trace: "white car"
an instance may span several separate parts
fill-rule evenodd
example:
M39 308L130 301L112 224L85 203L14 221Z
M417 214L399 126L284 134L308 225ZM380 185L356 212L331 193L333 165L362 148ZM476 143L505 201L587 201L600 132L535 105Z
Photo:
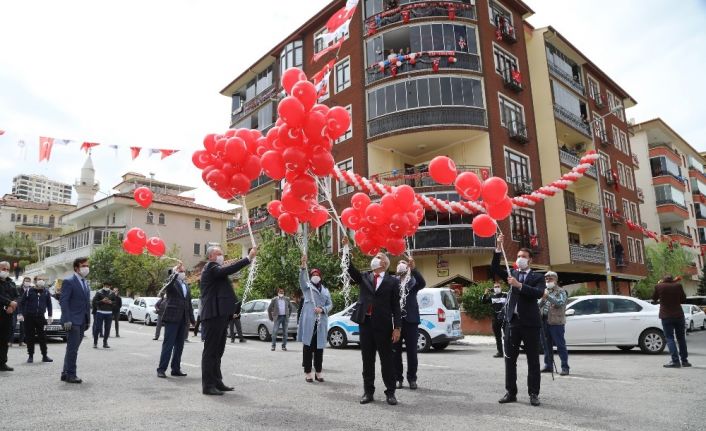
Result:
M127 319L127 315L129 307L129 305L133 303L135 301L131 298L127 297L122 297L121 300L122 300L121 305L122 303L120 310L120 320Z
M452 290L447 288L424 288L418 292L417 297L420 310L420 319L417 346L419 352L428 352L432 346L439 351L446 348L451 341L462 339L463 335L461 329L461 317L459 304ZM359 326L349 319L357 304L352 304L341 312L331 315L328 321L328 341L332 348L343 348L349 343L359 343Z
M245 336L257 335L261 341L270 341L274 325L269 319L267 309L270 303L271 299L259 299L250 301L242 305L241 312L241 322L243 334ZM298 327L297 316L297 303L292 301L291 304L291 313L289 317L288 328L288 337L296 337Z
M147 325L151 325L152 323L156 323L158 317L154 306L159 299L158 297L143 297L135 299L132 303L129 304L127 314L130 324L136 320L143 321Z
M687 331L689 332L693 331L697 328L706 329L706 313L699 307L695 305L689 304L682 304L682 308L684 312L685 316L685 322Z
M616 346L622 350L629 350L638 345L644 353L655 354L661 353L665 349L666 342L662 329L661 321L658 316L659 306L653 305L636 298L617 295L589 295L569 298L567 302L565 336L567 346Z

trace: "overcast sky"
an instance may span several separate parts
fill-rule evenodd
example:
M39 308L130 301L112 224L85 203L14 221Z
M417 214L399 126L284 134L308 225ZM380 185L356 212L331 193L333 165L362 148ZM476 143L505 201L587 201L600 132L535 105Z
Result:
M7 132L0 137L0 193L11 192L11 178L19 173L40 174L71 183L78 177L85 156L75 146L54 148L50 162L38 163L38 135L103 143L92 153L102 191L108 192L126 171L153 172L158 179L198 186L197 201L224 209L229 206L204 186L190 159L206 133L224 131L229 125L230 100L218 92L235 77L329 2L325 0L193 1L180 0L122 1L6 1L0 8L0 128ZM706 2L699 0L660 1L654 0L563 0L559 8L554 0L525 0L537 13L530 21L535 26L553 25L636 99L639 105L627 113L638 121L660 116L699 150L706 150L705 91ZM128 146L181 149L180 153L163 160L143 155L132 163ZM123 146L117 153L107 145ZM24 139L24 149L17 145Z

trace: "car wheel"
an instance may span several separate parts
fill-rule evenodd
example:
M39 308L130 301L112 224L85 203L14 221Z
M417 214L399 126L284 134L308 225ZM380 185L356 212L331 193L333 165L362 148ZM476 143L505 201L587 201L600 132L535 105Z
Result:
M424 331L420 330L418 334L417 347L418 352L425 353L429 351L432 345L430 336Z
M659 354L664 350L665 346L665 338L662 332L656 329L653 328L645 330L640 336L639 339L639 347L643 353L652 354Z
M332 348L343 348L347 346L347 337L345 331L338 327L334 327L329 331L328 338L328 342Z
M146 326L150 326L152 323L151 316L148 314L147 314L144 322Z
M443 342L445 343L440 343L434 344L432 345L435 350L442 350L446 349L449 345L449 342Z
M129 323L133 323L134 321L131 311L130 313L129 311L128 316L128 321Z
M624 351L628 351L632 350L635 346L617 346L620 350Z
M260 325L258 328L258 336L261 341L267 341L271 340L269 332L265 325Z
M702 322L701 330L702 328L702 330L706 330L706 320L705 318Z

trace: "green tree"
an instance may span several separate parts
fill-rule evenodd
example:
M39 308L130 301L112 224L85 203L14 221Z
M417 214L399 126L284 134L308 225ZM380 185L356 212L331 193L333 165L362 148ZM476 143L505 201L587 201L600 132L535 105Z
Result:
M0 261L7 261L11 263L18 263L18 266L22 268L31 263L38 261L37 245L30 237L14 232L0 234Z
M706 263L702 269L702 274L699 278L699 282L697 290L697 295L704 296L706 296Z
M680 246L671 246L666 243L657 243L649 245L646 249L646 262L648 269L648 275L637 283L632 290L632 295L641 299L648 299L652 297L654 287L663 276L669 274L675 277L686 275L686 270L693 260L692 255Z
M493 310L490 304L485 304L481 302L482 297L486 289L490 289L492 291L494 284L493 280L484 280L476 283L464 289L461 300L465 314L466 313L471 317L478 320L488 317L492 317L494 314ZM507 287L502 290L507 292Z

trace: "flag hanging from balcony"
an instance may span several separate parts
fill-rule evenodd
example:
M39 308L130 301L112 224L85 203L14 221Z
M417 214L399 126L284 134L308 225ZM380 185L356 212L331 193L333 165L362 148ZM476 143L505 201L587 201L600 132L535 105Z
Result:
M339 10L332 16L328 20L325 27L325 31L315 37L315 41L321 40L324 48L312 57L312 62L316 62L327 53L340 49L344 40L349 33L349 28L351 19L357 9L358 0L348 0L343 8Z
M167 157L179 151L179 150L164 149L160 149L159 151L161 154L161 158L162 160Z
M45 160L49 161L53 144L54 139L50 137L45 137L39 136L39 160L40 162Z
M335 59L330 61L318 72L312 77L312 81L316 89L318 98L321 98L326 95L329 93L328 87L330 74L333 68L335 63Z
M83 142L81 146L81 150L85 151L88 154L91 148L95 147L101 144L97 143L87 142Z

